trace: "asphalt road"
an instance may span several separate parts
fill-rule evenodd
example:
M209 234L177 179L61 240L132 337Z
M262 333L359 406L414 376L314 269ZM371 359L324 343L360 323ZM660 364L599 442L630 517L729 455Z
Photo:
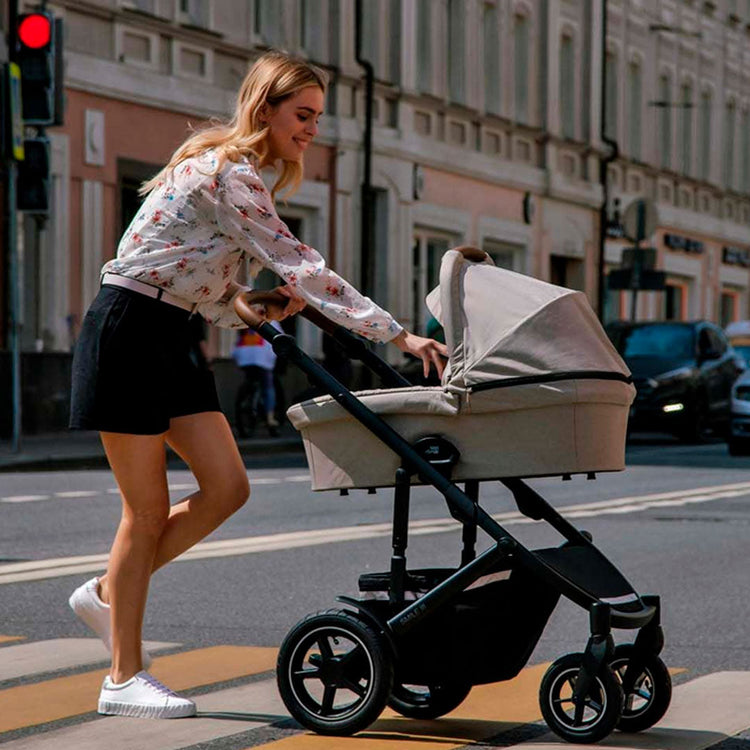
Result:
M636 438L628 449L628 470L601 476L594 482L575 476L572 481L538 480L530 484L581 527L591 531L598 547L617 565L639 592L661 594L667 643L663 655L668 664L685 669L676 682L725 670L750 671L748 544L750 529L750 459L730 458L723 443L684 447L669 439ZM305 465L296 457L285 468L251 469L252 501L209 538L194 559L174 562L153 578L145 626L145 638L195 648L221 645L277 647L291 626L307 613L333 606L337 594L355 594L360 573L387 570L390 553L390 492L352 492L348 497L310 492ZM85 571L65 574L66 566L83 557L94 570L107 551L119 517L119 502L111 475L103 471L0 475L0 635L20 636L29 642L91 635L70 613L66 600L72 589L94 573ZM412 519L418 522L409 543L409 567L451 566L459 562L460 534L436 491L420 487L413 495ZM564 600L553 615L529 663L549 661L567 652L583 650L588 636L587 614ZM544 524L530 524L517 516L511 496L501 485L483 485L482 503L492 514L504 514L508 531L530 547L553 545L560 538ZM193 484L188 471L169 472L175 500ZM27 581L3 574L12 565L41 561Z

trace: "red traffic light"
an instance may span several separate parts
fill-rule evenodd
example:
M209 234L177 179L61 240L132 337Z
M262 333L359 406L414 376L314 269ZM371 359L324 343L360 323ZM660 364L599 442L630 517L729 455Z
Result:
M32 49L40 49L48 45L51 39L51 19L46 15L37 13L24 16L19 25L17 33L18 38L23 45Z

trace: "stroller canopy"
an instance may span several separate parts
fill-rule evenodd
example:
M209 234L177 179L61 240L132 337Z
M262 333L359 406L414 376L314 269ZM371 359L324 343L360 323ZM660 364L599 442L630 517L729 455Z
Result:
M560 287L494 266L487 255L482 262L471 262L482 256L475 251L450 250L443 256L439 285L426 298L429 310L443 327L451 356L443 377L443 386L454 389L501 386L524 381L541 382L547 379L599 377L627 380L631 374L606 335L583 293Z

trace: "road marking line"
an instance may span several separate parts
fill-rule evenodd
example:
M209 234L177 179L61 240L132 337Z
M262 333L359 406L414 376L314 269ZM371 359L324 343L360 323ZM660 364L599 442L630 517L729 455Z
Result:
M98 496L101 494L99 491L79 490L80 491L71 491L55 492L53 496L60 498L76 498Z
M44 723L95 711L101 683L108 670L99 670L0 690L0 733ZM271 670L275 665L277 650L272 648L229 646L216 646L157 658L149 671L177 691L224 681Z
M343 527L306 530L199 543L175 560L179 562L250 554L340 542L345 542L389 536L393 531L390 522ZM602 515L640 512L646 509L707 502L750 494L750 482L700 488L563 506L556 509L567 518L584 518ZM107 567L108 554L91 555L38 560L0 565L0 585L99 571ZM459 528L458 522L449 517L444 519L425 519L412 521L409 526L411 534L425 535L449 532ZM515 510L492 515L494 519L504 525L512 525L538 523Z
M132 750L136 748L157 748L161 750L175 750L228 737L263 727L289 717L277 692L274 678L236 687L230 688L195 697L199 715L187 721L159 721L118 717L97 717L91 721L21 738L2 744L3 750L59 750L73 747L77 750L93 750L105 747L109 750Z
M110 655L100 638L60 638L50 640L38 641L3 647L0 663L0 681L60 670L73 667L89 665L109 661ZM178 646L181 644L160 642L145 642L145 646L151 653Z
M0 498L0 502L9 503L18 503L33 502L41 500L46 500L52 497L49 495L19 495L17 496L7 496Z

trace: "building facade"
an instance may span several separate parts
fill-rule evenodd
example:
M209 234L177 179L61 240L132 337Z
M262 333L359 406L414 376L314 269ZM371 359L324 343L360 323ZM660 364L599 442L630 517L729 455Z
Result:
M440 255L452 245L471 242L487 250L499 265L584 291L597 307L601 263L605 272L619 267L625 244L617 215L635 198L648 198L657 205L658 223L650 242L667 277L667 291L638 294L638 318L707 318L723 324L750 315L750 0L362 0L362 58L374 65L372 184L374 261L366 290L410 329L424 332L428 317L423 296L437 283ZM53 208L44 227L27 217L22 224L24 350L70 353L86 307L96 292L101 264L114 255L118 239L138 204L137 187L163 164L193 126L231 113L236 92L251 62L267 47L280 47L320 63L332 76L319 138L307 154L305 183L278 211L302 240L318 248L340 274L358 284L362 279L360 230L365 92L356 46L357 0L50 0L47 6L64 19L67 107L64 127L49 129L53 144ZM608 165L609 222L602 255L600 246L601 158L611 151L602 141L602 113L608 137L618 143L618 157ZM607 291L602 312L606 320L630 315L629 292ZM230 353L232 334L214 331L210 344L217 357ZM320 354L320 338L301 321L297 333L307 347Z

